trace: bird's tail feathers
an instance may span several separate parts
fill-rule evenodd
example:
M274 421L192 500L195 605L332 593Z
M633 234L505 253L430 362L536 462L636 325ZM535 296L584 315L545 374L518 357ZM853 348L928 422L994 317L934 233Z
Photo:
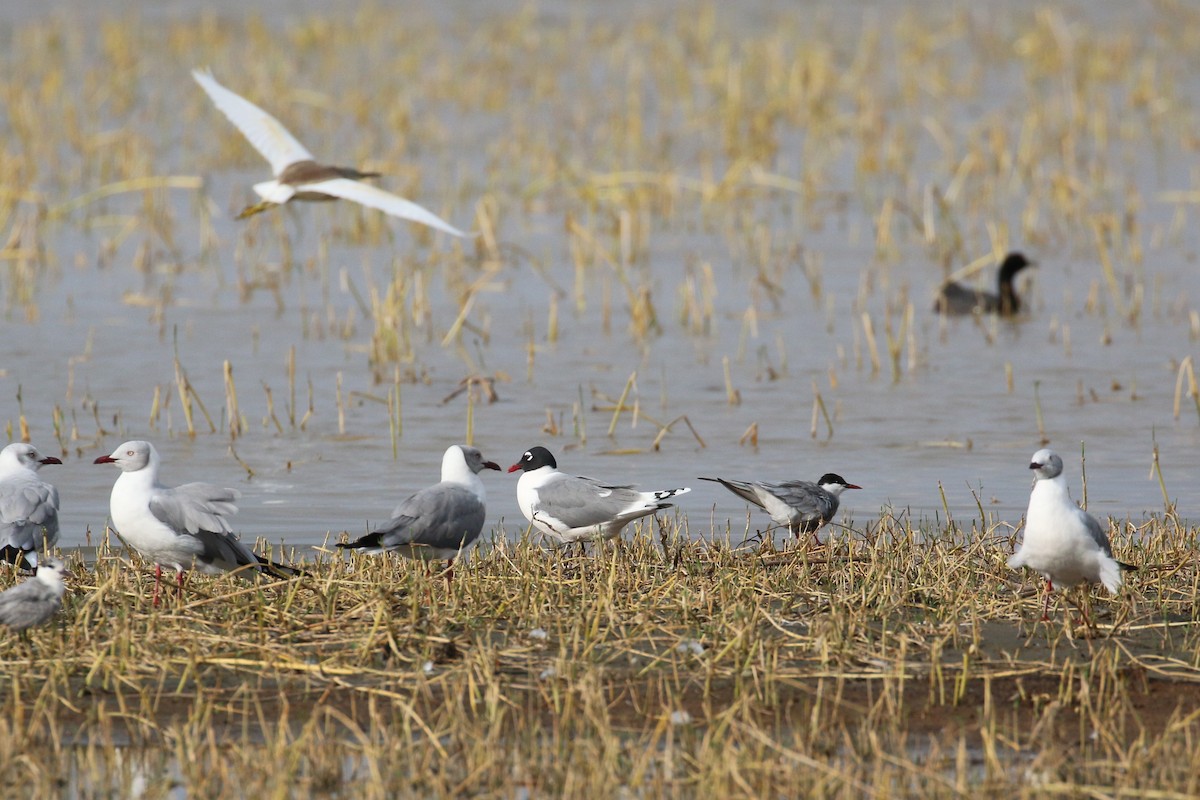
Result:
M1123 582L1121 573L1123 568L1127 568L1129 566L1110 558L1104 558L1100 566L1100 581L1110 593L1115 594L1118 592Z
M26 573L32 573L37 570L35 563L26 558L26 551L20 548L11 545L7 545L0 549L0 561L17 566L20 571Z
M308 577L312 574L301 568L272 561L258 555L259 567L260 574L261 573L277 579L284 580L296 577Z
M351 549L363 552L376 552L382 548L382 541L383 531L373 531L353 541L341 542L334 543L336 547L344 549Z

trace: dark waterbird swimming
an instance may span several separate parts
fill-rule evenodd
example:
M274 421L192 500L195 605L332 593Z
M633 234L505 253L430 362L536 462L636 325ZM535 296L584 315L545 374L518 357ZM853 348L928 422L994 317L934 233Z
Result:
M988 314L997 314L1001 316L1012 316L1018 313L1021 307L1020 300L1014 289L1013 282L1018 272L1036 263L1028 260L1021 252L1013 251L1006 256L1000 267L997 280L997 289L995 293L967 288L956 282L951 281L942 286L935 301L934 308L936 312L949 315Z

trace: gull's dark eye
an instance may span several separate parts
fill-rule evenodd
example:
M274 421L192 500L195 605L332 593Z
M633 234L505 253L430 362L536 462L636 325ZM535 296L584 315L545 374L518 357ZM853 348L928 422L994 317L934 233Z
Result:
M130 450L126 452L127 457L128 456L132 456L135 455L135 451L134 450Z

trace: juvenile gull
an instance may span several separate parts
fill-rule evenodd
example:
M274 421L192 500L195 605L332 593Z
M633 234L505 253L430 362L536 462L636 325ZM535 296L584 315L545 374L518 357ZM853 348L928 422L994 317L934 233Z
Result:
M826 473L817 482L799 481L786 481L775 483L760 481L744 481L720 478L699 478L703 480L718 482L732 492L745 500L766 510L776 524L787 527L796 537L808 533L818 545L817 531L831 520L839 508L841 493L847 489L861 489L862 487L848 482L838 474Z
M56 487L38 477L37 471L45 464L62 464L58 458L50 456L43 457L34 446L24 443L13 443L0 450L0 558L9 562L36 568L38 562L37 549L43 546L48 550L57 542L59 535L58 517L59 497Z
M625 525L636 519L653 514L672 505L663 501L676 495L690 492L689 487L649 492L636 491L632 486L606 484L590 478L575 476L559 471L554 457L545 447L535 446L524 453L520 460L509 468L509 473L522 469L517 489L518 504L523 514L534 526L553 539L564 544L589 540L607 540L618 536Z
M52 557L45 557L38 567L35 576L0 593L0 623L17 632L46 623L61 607L66 588L63 578L67 570L62 561Z
M271 180L255 184L253 189L264 201L242 210L238 218L242 219L292 200L319 201L346 199L399 218L414 221L464 239L469 235L417 204L393 194L364 183L358 179L378 177L379 173L361 171L355 168L331 166L317 163L311 153L293 137L277 119L217 82L209 71L196 69L192 74L217 107L270 163L275 177Z
M1035 264L1021 253L1013 251L1006 256L999 269L996 293L971 289L952 281L943 285L940 289L934 305L934 311L949 315L966 315L976 313L1009 316L1016 315L1020 309L1020 302L1013 285L1014 278L1022 270Z
M484 459L479 449L464 445L453 445L445 451L442 462L440 482L414 493L395 508L389 521L375 530L352 542L338 543L338 547L370 554L394 551L408 557L426 560L446 560L451 570L456 555L464 554L475 544L485 523L486 491L478 473L484 469L501 470L496 463Z
M198 570L212 575L246 568L279 577L297 574L298 570L261 558L233 534L228 517L236 513L239 491L204 483L189 483L170 488L158 481L160 457L153 445L145 441L124 442L109 455L94 459L96 464L116 464L121 470L110 495L110 514L114 528L123 542L156 565L156 582L154 599L156 604L163 565L176 569L178 586L182 588L184 570Z
M1071 497L1064 477L1062 459L1050 449L1041 449L1033 455L1029 468L1035 471L1035 479L1027 512L1023 540L1017 552L1008 559L1007 565L1015 570L1026 566L1041 574L1046 580L1045 604L1042 619L1048 619L1049 606L1054 583L1064 590L1081 583L1102 583L1110 593L1116 593L1122 584L1122 571L1137 568L1114 559L1109 539L1098 521L1075 504Z

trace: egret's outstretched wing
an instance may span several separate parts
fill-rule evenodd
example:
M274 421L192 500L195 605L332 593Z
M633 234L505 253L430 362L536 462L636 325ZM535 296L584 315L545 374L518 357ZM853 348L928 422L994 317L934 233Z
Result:
M292 136L278 120L252 103L219 84L208 71L196 69L192 73L194 78L206 92L220 111L235 125L246 138L270 163L274 174L278 176L288 165L297 161L314 160L312 154Z
M359 203L392 216L417 222L458 237L469 238L471 235L451 225L420 205L378 188L358 181L345 178L334 179L303 184L296 187L297 192L316 192Z

